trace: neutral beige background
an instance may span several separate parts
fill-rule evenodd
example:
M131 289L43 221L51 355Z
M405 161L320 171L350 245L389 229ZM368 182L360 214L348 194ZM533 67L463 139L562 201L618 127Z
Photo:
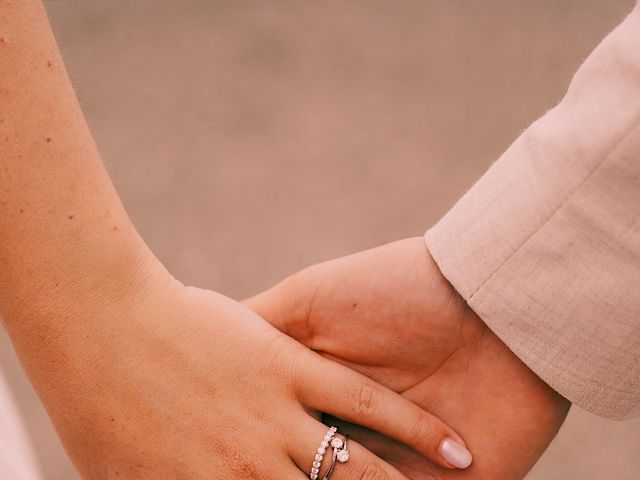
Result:
M433 224L527 125L560 98L572 74L596 43L630 10L633 0L493 0L475 1L379 0L343 1L139 0L130 2L65 0L46 3L85 111L112 177L137 227L159 257L185 282L212 288L241 299L307 264L418 233ZM554 444L528 478L532 480L637 480L640 476L640 421L613 424L575 409ZM42 410L16 364L6 338L1 338L0 355L25 415L48 480L75 479Z

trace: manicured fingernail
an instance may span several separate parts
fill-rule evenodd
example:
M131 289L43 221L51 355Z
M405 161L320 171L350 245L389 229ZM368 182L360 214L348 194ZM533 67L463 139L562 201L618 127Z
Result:
M463 445L450 438L445 438L440 445L439 452L443 459L451 465L457 468L465 469L471 465L472 461L472 455Z

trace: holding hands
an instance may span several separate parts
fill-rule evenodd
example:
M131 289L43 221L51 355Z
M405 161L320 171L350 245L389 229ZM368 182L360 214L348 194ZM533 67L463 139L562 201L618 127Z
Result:
M210 478L233 479L282 478L302 480L309 477L318 447L328 428L319 421L321 412L370 428L412 447L444 469L452 467L438 449L445 442L462 442L459 436L443 422L416 404L357 372L322 357L282 334L246 307L214 292L181 286L160 268L145 269L124 296L100 299L97 309L82 304L62 312L50 307L18 323L15 316L8 325L13 341L78 469L87 478ZM350 460L336 469L332 479L371 478L404 479L408 478L355 441L348 442ZM22 327L39 323L44 317L65 315L68 328L42 348L32 349L31 338Z
M485 325L444 278L427 251L423 238L412 238L311 267L296 274L269 290L245 302L275 326L326 357L342 363L399 392L418 405L444 419L461 433L474 455L473 468L464 471L447 471L411 449L374 432L350 425L346 429L372 450L412 479L447 478L499 479L521 478L530 469L555 435L569 410L569 402L549 387L521 362ZM451 457L449 462L463 468L469 464L470 457L463 449L452 445L441 445L441 454Z
M8 331L73 460L85 478L220 478L229 479L280 478L324 478L333 459L329 437L321 444L330 424L350 435L348 461L331 471L333 480L349 479L522 478L549 443L568 412L568 402L543 383L495 337L446 282L429 256L421 237L407 240L311 267L246 302L249 308L214 292L184 286L172 278L156 260L141 253L140 267L129 271L105 266L103 288L85 292L80 285L60 292L56 302L45 303L36 310L17 308L6 311ZM51 318L64 318L53 330L47 325L48 339L35 349L32 335Z
M0 16L5 19L0 34L0 102L2 106L0 171L0 317L22 364L82 476L92 479L301 479L327 476L321 455L330 453L322 413L378 432L408 446L444 470L461 466L451 452L464 450L464 440L444 422L409 399L361 373L323 357L283 334L247 307L215 293L186 287L171 277L138 235L109 180L74 93L40 0L0 3ZM349 460L335 468L332 479L369 478L407 479L395 466L371 453L355 439L348 442ZM348 460L342 446L340 460Z
M211 291L185 286L170 275L137 234L106 173L71 86L40 0L0 1L0 16L6 19L0 38L0 103L4 106L0 126L0 316L24 367L81 474L88 479L224 479L515 480L524 477L555 436L569 410L570 402L545 383L496 336L444 277L421 238L412 238L309 267L241 304ZM573 377L583 401L611 416L632 415L637 409L638 300L627 288L638 283L637 210L637 181L637 145L632 153L606 157L604 147L591 149L614 166L609 170L589 164L578 169L595 177L572 181L553 195L550 188L559 182L535 181L546 194L533 223L546 222L545 237L530 237L528 227L515 229L532 246L495 289L501 319L511 326L512 311L526 316L540 306L534 325L543 341L556 334L562 337L546 362ZM636 45L640 11L637 7L574 79L574 93L594 87L637 70L609 66L609 59L632 58L620 45ZM509 294L520 299L519 310L505 310L503 290L544 257L547 269L537 269L545 291L559 285L566 289L546 306L516 285ZM618 193L621 198L600 216L609 221L609 210L620 216L615 236L566 199L579 200L573 182L589 206ZM528 147L545 159L565 150L535 146L552 137L542 121L509 151L527 158ZM488 188L487 203L529 212L532 202L494 201L494 193L529 191L519 183L505 180L506 188ZM603 145L628 145L621 140L636 130L637 111L620 115L620 128L602 140ZM554 127L565 114L572 127L590 108L571 113L575 93L549 114ZM444 236L452 264L464 264L460 274L464 279L473 263L456 262L456 256L468 242L447 243L460 235ZM509 260L516 237L496 233ZM526 162L518 181L532 178L530 166L543 173L542 163ZM591 183L600 174L603 195L592 197ZM544 322L548 311L563 314L558 326ZM545 358L548 343L539 343L532 356ZM592 280L593 273L602 271L608 291ZM556 362L572 343L570 362ZM633 94L639 82L619 80ZM518 338L531 342L529 323ZM566 264L575 269L577 282L565 281L573 270L561 267ZM569 222L548 205L552 197ZM574 141L581 160L589 149ZM550 268L557 273L554 283L546 280ZM601 91L626 91L602 84ZM581 370L580 362L598 367ZM634 102L610 101L617 107ZM594 100L600 109L609 104Z

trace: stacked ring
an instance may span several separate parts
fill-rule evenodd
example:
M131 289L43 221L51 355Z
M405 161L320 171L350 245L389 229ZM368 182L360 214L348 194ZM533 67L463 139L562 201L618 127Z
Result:
M325 435L319 447L316 452L314 459L309 477L310 480L317 480L319 475L321 465L325 455L330 443L334 438L339 428L332 426Z
M333 449L332 462L330 467L323 478L323 480L329 480L334 470L337 463L346 463L349 459L350 455L349 451L347 447L348 437L343 440L342 438L338 437L334 437L331 441L331 445Z
M332 457L332 462L322 480L329 480L335 468L338 463L346 463L349 459L349 452L347 446L348 438L335 437L339 427L332 426L325 435L319 447L316 452L309 477L310 480L317 480L320 474L320 470L329 445L333 449Z

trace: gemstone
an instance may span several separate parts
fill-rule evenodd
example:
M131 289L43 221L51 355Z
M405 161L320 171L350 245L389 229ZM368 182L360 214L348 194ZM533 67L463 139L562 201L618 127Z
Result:
M347 450L342 450L338 452L336 458L340 463L346 463L349 459L349 451Z
M342 448L344 444L343 440L340 438L334 438L331 442L331 446L334 448Z

